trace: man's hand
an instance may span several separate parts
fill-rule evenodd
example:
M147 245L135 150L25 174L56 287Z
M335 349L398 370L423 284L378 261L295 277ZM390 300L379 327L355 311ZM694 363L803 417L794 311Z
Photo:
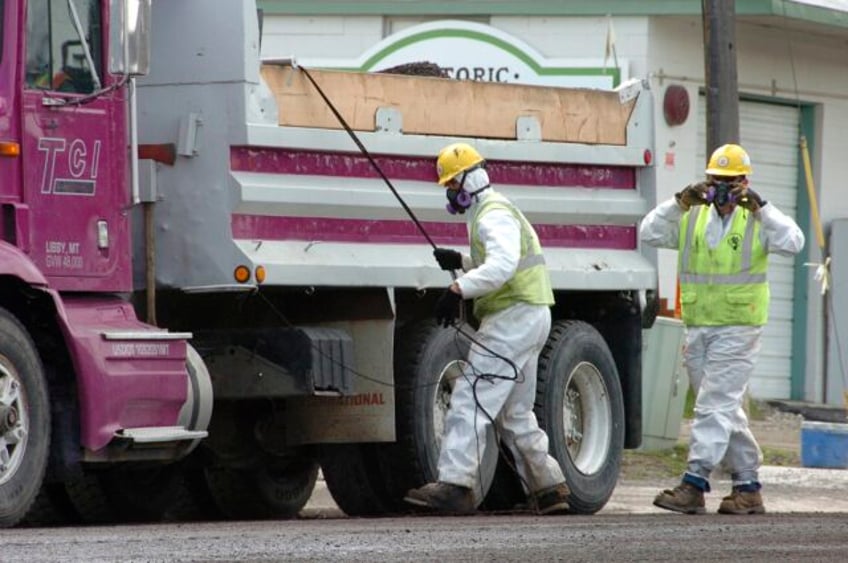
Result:
M460 307L462 302L462 296L458 293L453 292L450 288L446 289L437 302L436 306L435 317L438 324L446 328L452 325L458 316Z
M732 200L736 202L739 206L743 207L753 212L756 212L768 202L765 202L757 192L743 184L738 184L731 189Z
M706 203L706 194L710 188L707 182L702 182L695 184L690 184L674 196L678 204L684 211L688 211L691 206L698 205Z
M462 269L462 254L459 252L451 249L441 248L436 248L433 252L434 256L442 270L450 271Z

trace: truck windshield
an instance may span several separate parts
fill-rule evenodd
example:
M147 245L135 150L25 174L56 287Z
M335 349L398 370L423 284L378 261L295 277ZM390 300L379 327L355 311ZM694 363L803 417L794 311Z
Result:
M26 88L81 94L89 94L100 88L99 76L102 65L102 30L100 0L30 0L27 5L26 48Z

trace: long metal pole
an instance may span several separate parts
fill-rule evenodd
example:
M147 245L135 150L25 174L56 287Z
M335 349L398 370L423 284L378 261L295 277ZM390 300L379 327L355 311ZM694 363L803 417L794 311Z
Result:
M725 143L740 143L739 124L739 107L736 50L735 15L735 0L702 0L702 14L704 38L707 137L706 141L707 157L718 147Z

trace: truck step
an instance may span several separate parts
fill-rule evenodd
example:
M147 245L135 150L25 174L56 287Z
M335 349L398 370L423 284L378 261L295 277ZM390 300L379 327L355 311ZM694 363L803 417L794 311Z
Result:
M171 426L169 427L150 427L128 428L115 432L115 438L127 440L140 444L157 443L187 440L201 439L207 437L208 431L193 431L181 426Z

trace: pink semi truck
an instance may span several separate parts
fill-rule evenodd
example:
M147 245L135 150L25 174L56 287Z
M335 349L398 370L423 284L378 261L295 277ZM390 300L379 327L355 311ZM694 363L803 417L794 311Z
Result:
M454 330L437 327L432 318L434 301L451 279L433 261L431 246L299 68L259 61L260 15L252 0L0 0L0 413L0 524L153 520L178 517L283 518L297 514L312 493L319 467L337 504L351 516L403 512L403 492L434 478L442 418L469 342ZM636 223L654 201L650 91L634 88L613 92L463 82L437 78L317 71L311 72L436 244L467 248L463 219L445 214L443 192L435 186L434 155L447 143L465 139L487 156L492 180L520 206L539 230L556 293L553 330L540 362L536 410L572 488L572 511L590 515L604 506L616 483L622 449L638 447L641 437L641 330L650 324L657 279L653 258L638 249ZM478 497L482 509L508 507L524 497L492 439L482 466Z

